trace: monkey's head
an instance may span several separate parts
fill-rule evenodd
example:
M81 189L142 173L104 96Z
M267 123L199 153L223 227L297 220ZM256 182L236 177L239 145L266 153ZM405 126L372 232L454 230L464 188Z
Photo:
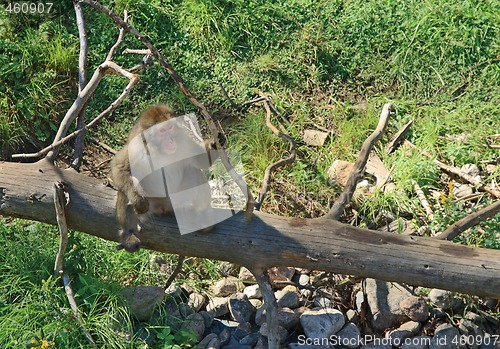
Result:
M172 154L176 152L177 148L177 144L178 128L175 121L176 114L170 107L163 105L158 105L147 108L141 115L138 122L142 127L142 130L146 130L151 128L154 144L161 153Z

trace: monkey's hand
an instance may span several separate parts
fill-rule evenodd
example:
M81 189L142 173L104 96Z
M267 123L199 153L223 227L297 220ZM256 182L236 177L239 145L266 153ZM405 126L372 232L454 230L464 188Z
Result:
M138 196L132 203L134 210L137 214L142 214L148 212L149 208L149 200L141 196Z
M219 142L221 146L223 146L225 145L227 140L225 136L222 132L218 132L218 133L217 137ZM215 150L216 148L216 144L215 140L212 140L210 143L210 149Z

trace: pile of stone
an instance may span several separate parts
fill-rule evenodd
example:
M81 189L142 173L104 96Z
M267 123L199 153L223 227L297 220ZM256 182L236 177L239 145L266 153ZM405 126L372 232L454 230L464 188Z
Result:
M380 348L423 349L430 348L479 349L500 348L500 320L494 314L499 314L499 302L494 300L465 300L451 292L437 289L427 290L371 279L366 279L350 284L347 298L336 297L333 286L316 288L317 278L310 271L291 268L280 268L271 275L279 308L278 314L279 334L283 348L305 349L318 348L376 349ZM145 321L157 311L159 305L169 316L166 324L174 330L184 329L195 333L198 349L236 349L267 348L267 320L260 291L251 274L243 267L237 277L226 277L218 281L205 293L193 290L189 285L171 286L165 293L162 288L149 287L150 292L144 292L148 287L136 288L134 292L124 292L130 304L132 313L137 319ZM150 335L144 340L154 342Z

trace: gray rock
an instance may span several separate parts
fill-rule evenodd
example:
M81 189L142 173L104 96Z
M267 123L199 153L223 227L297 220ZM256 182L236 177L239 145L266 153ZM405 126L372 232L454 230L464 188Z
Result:
M175 331L179 330L184 320L183 319L179 309L178 302L174 299L170 298L165 302L163 306L163 310L166 314L166 318L165 325L169 326Z
M312 339L317 338L328 338L340 331L345 324L345 320L344 315L340 311L333 309L323 309L316 311L312 310L306 311L300 316L300 322L307 337Z
M362 343L361 342L361 334L359 328L355 324L351 323L347 323L336 335L337 345L340 346L351 349L355 349L360 347Z
M372 327L377 331L383 331L389 328L397 327L408 320L407 316L402 311L399 305L402 300L411 295L407 289L398 284L367 278L369 279L365 279L364 286L368 306L370 310Z
M299 317L301 316L289 308L279 308L278 311L278 324L284 328L288 330L291 330L295 328L299 322Z
M198 312L201 309L205 302L205 296L199 293L192 293L189 295L188 304L194 312Z
M246 268L245 267L241 267L238 275L238 279L243 282L245 283L249 283L247 282L254 284L256 283L256 280L252 273Z
M432 316L436 318L441 318L445 316L446 314L446 312L442 309L438 307L439 308L432 308L430 313L431 313Z
M241 267L233 263L225 261L223 261L218 264L216 268L218 272L222 275L227 276L237 276L240 268Z
M365 296L363 291L358 291L356 294L355 299L356 309L358 313L360 313L364 310L365 300Z
M249 322L251 318L253 313L255 310L253 306L249 301L247 296L243 293L234 293L229 299L229 310L234 320L239 323Z
M268 341L266 337L260 336L260 337L257 343L254 348L255 349L268 349Z
M220 317L224 315L229 313L228 298L220 297L216 297L209 299L207 306L207 311L213 313L215 318L216 317Z
M434 335L431 340L429 347L431 349L458 349L460 346L460 334L458 329L446 323L444 323L436 328Z
M484 338L484 333L472 320L462 319L459 324L458 329L460 333L464 336L467 344L470 349L477 349L481 342L475 339Z
M398 328L398 329L393 330L386 333L386 337L392 345L393 346L398 348L403 344L406 339L412 336L412 333L408 330Z
M212 333L210 333L202 339L203 340L199 342L197 346L198 349L207 349L207 348L212 341L214 339L218 339L218 337L216 334Z
M260 309L263 305L263 301L259 299L249 299L250 303L252 304L255 309Z
M227 345L222 347L221 349L252 349L252 347L247 345L243 345L238 344L234 345Z
M305 129L304 132L303 138L304 142L308 145L315 146L320 146L324 145L325 142L329 135L329 133L311 129Z
M329 349L331 348L330 345L312 345L297 343L293 343L289 344L289 349Z
M244 337L240 340L239 344L244 345L252 346L252 347L256 345L261 335L259 332L254 332Z
M425 336L418 336L411 338L407 338L401 346L401 349L428 349L431 341L431 337Z
M421 325L419 322L415 321L410 321L403 324L399 327L399 329L404 330L408 330L413 335L417 334L421 327Z
M196 313L187 317L181 328L187 331L192 331L196 337L197 338L197 342L199 342L203 339L203 335L205 331L205 324L203 316L197 313Z
M259 287L256 283L255 285L251 285L244 288L243 292L249 299L261 299L262 297Z
M442 308L444 310L450 309L452 305L452 301L454 297L454 293L450 291L438 289L432 289L429 293L428 297L430 301L438 307Z
M208 344L206 348L207 349L220 349L220 339L218 338L213 338Z
M191 307L187 304L182 302L178 304L178 308L182 317L185 318L194 313L195 313Z
M411 320L418 321L426 321L429 316L429 307L423 298L414 296L410 296L405 298L400 301L400 308L406 316L408 316Z
M211 290L215 297L223 297L228 296L237 292L243 289L243 285L237 278L233 277L226 277L216 282L217 283L211 286Z
M273 267L268 270L268 271L271 283L274 287L279 288L283 288L287 286L287 283L291 282L292 279L296 271L295 268L289 267Z
M223 329L220 333L219 335L220 343L221 346L228 344L231 338L231 332L227 329Z
M357 325L358 327L360 324L360 320L358 315L356 311L352 309L348 309L350 310L347 310L346 315L348 321L353 323Z
M281 343L283 343L286 339L288 336L288 331L284 328L283 327L278 325L278 338L279 338ZM259 332L262 336L267 337L268 337L268 324L266 323L264 323L260 328Z
M281 290L275 292L275 296L279 307L285 307L293 309L299 307L300 305L299 293L298 292L297 287L288 285L289 286L287 286Z
M156 307L158 307L163 301L165 294L163 287L143 286L139 286L137 287L130 287L122 289L121 292L130 309L131 315L141 321L146 321L150 319Z
M252 333L252 325L248 322L244 322L246 323L239 323L235 330L234 329L233 336L238 340L240 340L248 335Z
M302 274L299 276L298 283L299 285L304 286L308 285L309 283L310 277L306 274Z
M182 297L183 292L181 287L175 284L173 284L169 286L164 292L166 294L167 298L173 298L177 299Z
M200 311L199 314L203 316L205 323L205 327L208 328L210 327L214 319L214 313L212 312L204 311Z
M453 183L452 192L457 199L469 196L473 194L473 188L469 184L465 184L454 182Z
M319 296L314 297L313 302L314 307L325 308L331 308L333 304L333 302L329 299L325 297L321 296L317 295Z

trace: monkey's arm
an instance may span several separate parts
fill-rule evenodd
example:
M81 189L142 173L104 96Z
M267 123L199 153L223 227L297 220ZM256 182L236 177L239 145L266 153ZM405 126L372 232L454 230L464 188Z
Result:
M121 202L117 202L117 216L118 214L118 208L122 209L123 203L128 204L129 201L136 212L140 214L147 212L149 208L149 204L148 200L138 193L132 178L128 153L128 146L125 146L116 154L111 163L111 173L114 185L115 185L119 193L121 192L125 198L121 198Z

